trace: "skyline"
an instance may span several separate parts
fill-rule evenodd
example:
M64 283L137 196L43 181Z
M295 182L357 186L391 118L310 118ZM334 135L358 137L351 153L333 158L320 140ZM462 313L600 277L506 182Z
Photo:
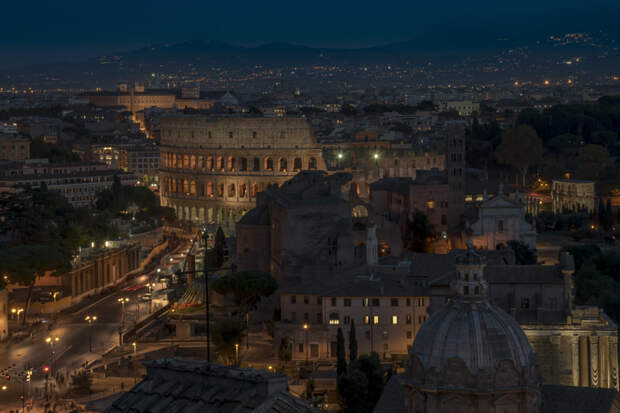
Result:
M5 6L7 15L28 17L28 22L18 18L8 19L0 30L0 53L12 60L5 66L14 67L35 63L76 59L126 51L143 47L195 40L218 41L244 46L254 46L267 43L282 42L329 48L361 48L396 42L415 40L432 42L438 35L453 38L464 32L479 39L504 37L519 42L538 40L542 36L572 32L596 32L603 30L616 40L620 31L613 23L620 14L620 4L610 0L599 0L589 4L576 0L562 2L554 0L540 4L529 0L516 5L497 5L487 1L467 5L453 1L441 4L416 4L393 1L384 2L380 8L347 1L336 4L320 1L311 7L294 7L277 1L265 5L246 2L241 5L199 3L192 0L184 3L184 7L171 8L162 0L152 1L149 8L135 4L122 4L116 0L103 9L72 0L52 5L39 1L36 8L24 3L12 3Z

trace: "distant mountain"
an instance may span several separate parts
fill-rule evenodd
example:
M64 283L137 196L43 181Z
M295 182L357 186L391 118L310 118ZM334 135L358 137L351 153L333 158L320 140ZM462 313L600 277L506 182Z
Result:
M58 63L24 68L20 74L25 77L34 72L52 73L54 78L69 79L76 83L92 84L93 80L114 82L120 79L138 78L146 73L184 73L216 70L220 68L241 71L260 66L267 68L326 65L348 67L390 64L428 65L431 61L433 70L445 72L445 76L464 75L463 80L480 79L491 76L506 77L513 74L539 76L546 73L554 74L573 73L577 69L580 74L607 73L618 68L620 64L620 53L616 39L603 33L594 35L579 33L521 39L507 38L485 31L457 33L446 31L424 35L407 41L372 47L354 49L340 48L319 48L287 43L269 43L254 47L245 47L218 41L205 41L199 40L146 47L127 52L116 53L67 64Z

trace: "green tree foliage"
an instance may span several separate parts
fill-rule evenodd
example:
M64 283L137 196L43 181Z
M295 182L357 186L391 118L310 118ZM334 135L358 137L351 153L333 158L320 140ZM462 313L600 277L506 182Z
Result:
M289 337L282 337L280 343L278 347L278 356L279 360L283 362L285 365L292 360L292 354L291 345Z
M337 331L337 346L336 350L337 358L337 377L341 376L342 374L346 372L347 365L346 360L345 345L343 332L340 326Z
M351 318L351 323L349 335L349 361L352 362L356 360L357 359L358 347L356 333L354 320L352 319Z
M343 412L369 413L373 411L383 391L385 383L385 377L377 353L374 352L369 355L363 355L349 365L347 371L338 377L338 390L340 398L340 404Z
M406 250L417 252L430 252L432 248L432 244L435 234L433 226L429 223L428 218L425 214L418 210L416 210L413 215L412 219L407 221L405 230L403 234L403 243Z
M502 134L502 140L495 153L497 161L501 164L507 165L519 171L522 178L522 184L525 185L526 176L530 167L536 165L542 160L543 150L542 143L537 134L535 129L528 125L520 125L515 128L507 130Z
M581 137L568 133L556 136L550 139L547 144L547 148L556 153L561 153L568 150L573 150L580 147L582 143Z
M67 163L78 162L82 159L75 153L73 152L71 146L64 144L53 144L44 142L42 139L38 138L32 140L30 146L30 158L39 159L43 158L48 159L50 163Z
M215 280L212 285L214 290L218 293L224 295L231 295L242 313L247 316L250 311L256 308L263 297L267 297L273 294L278 288L278 282L269 274L258 271L244 271L224 276Z
M367 405L368 381L364 373L358 369L349 369L347 372L339 376L337 382L340 408L343 413L362 413L367 411Z
M609 157L607 150L602 145L588 144L578 150L578 165L577 174L580 178L589 179L596 179L604 166L606 164Z
M218 227L215 237L214 254L213 256L215 261L213 264L217 267L219 267L223 264L224 258L224 253L226 242L224 233L221 227Z
M171 224L176 223L176 215L173 209L168 207L161 207L159 197L147 188L125 185L121 185L120 180L116 176L114 182L111 188L98 194L98 198L96 204L97 209L101 211L106 211L118 216L123 216L128 219L132 218L129 210L131 205L137 206L137 211L135 218L139 221L150 219L159 219Z
M71 375L71 385L74 391L78 393L82 393L82 394L91 392L92 384L93 378L92 380L92 375L89 370L81 369L75 373Z
M225 318L217 321L214 326L212 333L212 340L216 351L225 363L232 364L236 362L236 353L235 344L240 344L243 334L244 329L242 324L237 320Z
M537 262L537 255L535 250L531 248L526 244L522 241L512 240L507 243L510 248L514 251L515 255L515 260L517 265L535 265Z
M307 400L311 400L313 396L314 391L316 387L316 383L315 383L314 379L311 378L306 381L305 395Z

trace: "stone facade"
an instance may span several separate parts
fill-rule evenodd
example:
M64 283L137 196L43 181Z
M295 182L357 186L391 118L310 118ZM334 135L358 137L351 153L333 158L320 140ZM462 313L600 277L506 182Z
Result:
M0 342L8 338L9 331L8 324L9 305L8 300L8 290L3 288L0 292Z
M280 296L281 321L276 324L276 338L273 342L279 345L282 337L287 337L293 348L292 354L293 360L332 361L336 359L337 330L341 327L348 343L351 324L355 324L358 354L368 354L373 351L377 352L382 360L404 360L413 339L428 316L428 309L430 302L423 287L410 280L404 281L408 267L384 268L372 267L368 269L374 275L349 277L342 275L339 285L304 285L294 288L285 289Z
M302 170L326 170L321 151L316 143L309 124L303 118L260 118L242 117L212 118L201 116L180 116L161 119L161 135L160 184L162 205L174 208L179 219L199 223L220 225L231 233L234 228L234 223L255 205L258 193L268 188L281 185Z
M11 135L6 135L0 134L0 160L7 161L20 161L30 159L30 140Z
M71 272L62 276L62 281L66 288L74 299L96 293L107 287L114 285L129 272L136 269L140 266L140 256L141 250L138 244L102 251L75 264Z
M596 199L595 184L593 181L585 181L565 179L553 181L551 194L552 198L553 213L561 213L566 210L571 211L577 211L584 210L588 212L594 212Z

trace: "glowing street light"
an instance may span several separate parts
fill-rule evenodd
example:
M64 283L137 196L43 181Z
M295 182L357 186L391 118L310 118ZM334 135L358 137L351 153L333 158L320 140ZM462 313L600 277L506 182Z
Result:
M235 343L235 357L236 363L235 363L238 368L239 365L239 344L237 343Z
M130 300L130 299L126 297L121 297L123 298L119 298L117 301L121 303L122 309L122 318L121 329L124 329L125 310L125 304L129 302Z
M304 323L303 325L303 329L305 332L305 342L306 362L307 364L309 360L308 345L308 330L309 326L308 323Z
M46 343L50 345L50 366L51 364L50 372L53 376L54 368L54 348L55 344L59 342L60 338L57 336L48 336L45 340Z
M97 316L92 315L94 316L87 315L85 318L85 321L87 321L89 325L89 352L93 353L92 352L92 323L96 321L97 320Z

